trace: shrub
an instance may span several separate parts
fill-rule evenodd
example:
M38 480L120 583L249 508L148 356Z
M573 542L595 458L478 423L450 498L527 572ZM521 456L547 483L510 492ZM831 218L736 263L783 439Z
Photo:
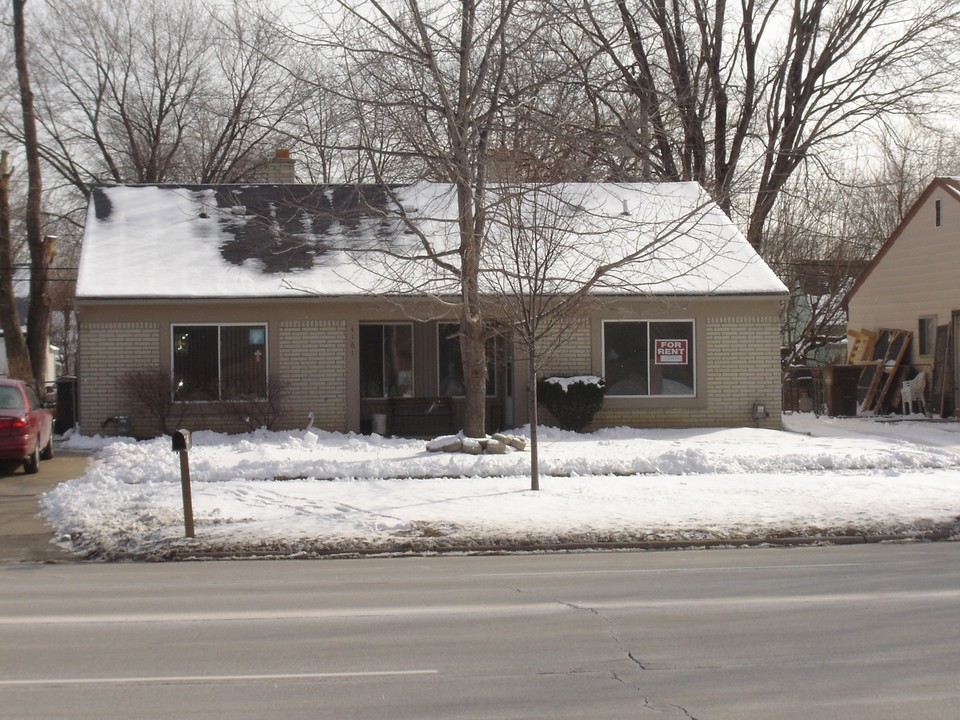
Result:
M172 377L168 372L157 369L153 370L130 371L121 376L119 382L130 400L142 411L156 419L161 434L168 434L183 422L189 406L185 404L176 405L173 399L174 389Z
M287 388L286 383L276 376L270 376L267 381L266 398L252 397L247 397L231 403L234 413L251 432L262 427L272 431L286 410L285 402L287 395Z
M605 381L601 378L593 376L576 376L572 377L549 377L538 380L537 385L538 401L553 414L562 429L579 432L589 424L602 405L605 389Z

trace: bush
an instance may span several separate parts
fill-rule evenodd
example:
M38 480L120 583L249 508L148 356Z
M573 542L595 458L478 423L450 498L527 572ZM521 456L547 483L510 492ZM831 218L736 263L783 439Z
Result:
M538 380L537 385L538 401L553 414L562 429L579 432L589 424L602 405L605 392L605 382L602 378L591 376L577 376L573 377L549 377Z
M285 402L287 395L287 388L286 383L276 376L270 376L267 381L266 397L246 397L231 403L234 413L251 432L263 428L273 430L286 409Z
M120 377L119 382L130 400L141 410L155 419L162 434L167 434L181 425L189 408L187 404L175 404L173 398L175 388L170 373L157 369L152 370L130 371Z

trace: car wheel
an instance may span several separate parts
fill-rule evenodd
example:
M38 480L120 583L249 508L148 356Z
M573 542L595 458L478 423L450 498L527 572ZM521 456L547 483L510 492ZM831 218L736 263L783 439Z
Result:
M39 439L31 455L24 460L24 470L26 474L34 474L39 471L40 457Z
M40 460L51 460L54 456L53 438L51 434L46 445L43 449L40 454Z

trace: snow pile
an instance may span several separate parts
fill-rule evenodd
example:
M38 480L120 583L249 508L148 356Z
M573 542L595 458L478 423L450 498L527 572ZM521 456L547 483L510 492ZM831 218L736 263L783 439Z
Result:
M571 384L581 383L587 385L592 385L603 386L604 380L597 376L585 375L580 376L562 377L548 377L544 378L544 382L560 385L566 392Z
M309 430L228 435L195 431L190 459L196 539L184 539L179 463L168 438L140 441L69 436L60 447L94 452L87 475L60 485L42 498L43 513L69 548L85 556L104 558L155 558L200 553L309 555L337 551L569 542L634 542L667 539L735 539L788 535L859 533L913 533L955 525L960 508L960 425L949 423L846 420L792 414L783 418L790 433L753 429L642 430L619 428L584 435L540 427L540 492L529 491L529 453L514 450L494 456L429 452L426 442Z

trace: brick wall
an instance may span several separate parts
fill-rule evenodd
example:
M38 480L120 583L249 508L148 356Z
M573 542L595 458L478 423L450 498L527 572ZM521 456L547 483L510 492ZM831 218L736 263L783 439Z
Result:
M549 356L541 359L541 375L545 377L550 376L560 376L587 375L591 374L592 359L592 348L591 329L589 323L583 323L576 326L563 329L562 342L548 341L547 346L558 348Z
M635 407L604 408L587 430L624 425L638 427L683 427L752 426L779 429L781 425L781 384L779 354L779 318L775 316L744 316L711 316L702 321L705 347L698 348L697 361L705 365L698 374L703 379L698 393L706 393L705 407L680 407L686 403L679 401L676 407L670 407L670 399L637 399ZM570 334L563 346L564 356L545 364L543 375L565 375L590 374L592 369L590 334L587 327ZM763 404L770 415L755 424L750 414L754 403ZM549 422L550 415L541 407L541 422ZM643 404L655 404L661 406L643 408Z
M708 368L708 403L711 409L711 420L723 415L749 418L752 404L759 403L764 405L770 416L758 424L762 427L781 428L781 400L780 343L779 318L775 316L733 316L727 317L707 318L707 339L710 356ZM726 424L719 421L710 424Z
M79 422L82 434L89 435L116 433L116 423L104 421L117 416L127 416L130 421L130 432L135 435L150 436L160 431L156 419L125 396L119 388L120 379L128 372L158 370L160 366L160 324L156 322L118 322L114 323L80 323L78 361L79 371Z
M346 323L342 321L302 321L283 321L279 325L279 375L285 386L284 416L280 426L304 427L307 423L309 413L314 413L314 426L331 431L347 431L347 409Z

